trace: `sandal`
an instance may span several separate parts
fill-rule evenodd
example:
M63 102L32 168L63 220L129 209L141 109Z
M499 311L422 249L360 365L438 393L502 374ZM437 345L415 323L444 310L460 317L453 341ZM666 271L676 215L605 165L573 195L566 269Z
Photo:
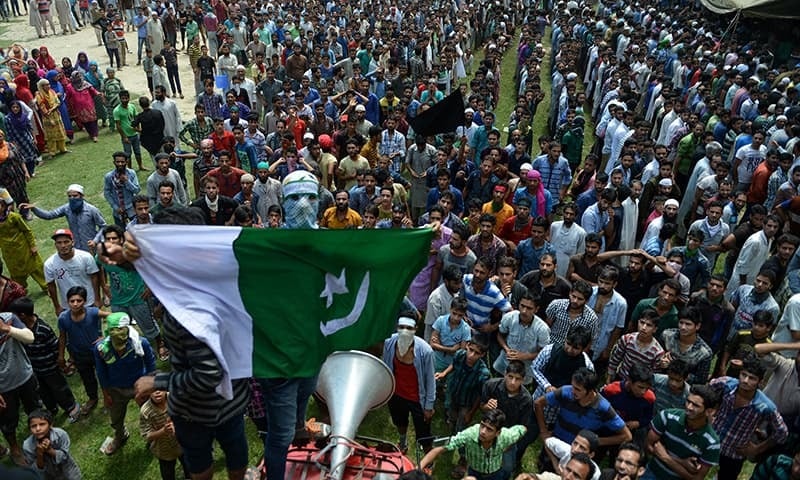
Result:
M123 438L119 440L115 438L105 449L103 452L107 455L112 455L123 446L127 441L130 435L128 431L126 430Z
M97 406L98 400L94 399L90 399L89 401L82 406L81 405L80 412L80 416L86 416Z

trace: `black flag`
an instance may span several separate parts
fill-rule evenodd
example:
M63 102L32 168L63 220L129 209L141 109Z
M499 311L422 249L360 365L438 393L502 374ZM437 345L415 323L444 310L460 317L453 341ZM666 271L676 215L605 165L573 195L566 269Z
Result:
M460 89L456 88L451 94L424 112L411 119L409 117L408 121L414 131L415 135L429 136L444 133L454 132L457 127L464 124L464 109L463 98Z

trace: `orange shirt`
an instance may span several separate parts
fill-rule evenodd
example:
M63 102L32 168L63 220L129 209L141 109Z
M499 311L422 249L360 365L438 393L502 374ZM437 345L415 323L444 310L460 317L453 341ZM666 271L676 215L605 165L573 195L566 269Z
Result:
M496 221L494 229L494 234L499 235L504 224L506 220L514 215L514 209L507 203L503 202L503 206L498 212L494 212L492 207L492 203L491 201L484 204L483 205L481 213L485 214L486 213L494 215L496 217Z

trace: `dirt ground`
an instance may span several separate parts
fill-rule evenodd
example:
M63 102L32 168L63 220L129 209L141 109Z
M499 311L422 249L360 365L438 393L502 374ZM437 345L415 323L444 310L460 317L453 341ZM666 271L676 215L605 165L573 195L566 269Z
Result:
M29 25L28 15L20 17L12 17L11 21L0 23L0 29L5 29L0 35L0 45L5 49L15 43L19 43L28 50L42 46L46 46L59 65L61 57L69 57L74 64L79 51L85 51L90 59L97 61L104 74L109 65L109 59L104 48L98 44L93 27L86 27L73 34L57 35L50 34L46 37L41 39L37 37L34 27ZM136 65L137 32L127 32L125 36L132 54L127 54L127 67L117 71L117 77L121 79L125 87L136 96L148 94L146 78L143 68ZM178 105L182 119L186 121L192 118L195 97L193 76L185 50L178 56L181 81L185 98L181 99L176 96L174 100ZM56 17L54 23L60 32L60 26ZM178 49L183 47L178 36Z

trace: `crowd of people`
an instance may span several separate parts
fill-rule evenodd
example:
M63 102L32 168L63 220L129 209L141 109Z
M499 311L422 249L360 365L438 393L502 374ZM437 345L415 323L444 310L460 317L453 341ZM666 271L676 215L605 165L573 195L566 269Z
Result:
M129 262L139 250L125 229L140 223L184 223L264 228L393 229L435 225L428 262L411 284L395 332L383 345L382 358L395 375L396 389L388 407L401 450L409 447L409 423L425 455L419 467L429 470L442 451L460 452L451 476L486 480L567 478L572 479L705 478L714 467L718 479L737 479L747 459L756 464L752 479L800 479L800 457L794 446L800 423L800 380L800 76L790 39L751 21L722 19L689 2L583 2L384 3L331 2L305 5L256 2L136 5L132 2L79 4L80 12L54 1L63 33L91 25L112 66L103 70L83 52L58 64L46 47L30 50L15 44L5 52L0 94L4 120L0 137L0 244L8 275L0 280L0 425L15 464L38 470L47 478L81 478L80 467L69 451L69 434L56 426L60 409L68 422L84 421L103 397L114 433L102 451L113 455L128 441L125 416L130 400L141 406L141 433L160 465L162 478L173 478L179 462L186 478L212 478L211 441L220 441L231 479L248 473L244 415L264 433L266 478L283 477L286 453L317 378L236 380L231 402L216 393L222 370L212 351L165 311ZM61 155L81 128L96 142L102 125L121 140L100 186L113 218L109 224L78 182L66 187L67 203L49 210L33 205L24 187L45 155ZM460 120L455 131L431 135L415 132L411 123L458 89L465 103L447 114ZM114 70L126 68L136 32L138 65L151 94L134 100ZM56 252L43 261L27 221L67 217L52 236ZM39 317L26 291L29 276L48 294L59 321L51 325ZM40 37L48 32L50 1L31 2L29 13ZM196 100L193 119L183 120L175 101L191 83ZM521 472L523 455L540 440L537 474ZM88 400L78 403L64 375L78 372ZM509 118L494 118L501 95L517 99ZM31 436L21 444L15 436L21 408L27 415ZM516 55L513 78L500 78L503 56ZM433 448L433 434L453 434L447 445ZM534 137L534 118L546 119L546 133ZM448 431L431 431L434 415L444 418ZM189 63L193 77L181 79L178 61ZM157 360L171 363L172 373L157 373Z

